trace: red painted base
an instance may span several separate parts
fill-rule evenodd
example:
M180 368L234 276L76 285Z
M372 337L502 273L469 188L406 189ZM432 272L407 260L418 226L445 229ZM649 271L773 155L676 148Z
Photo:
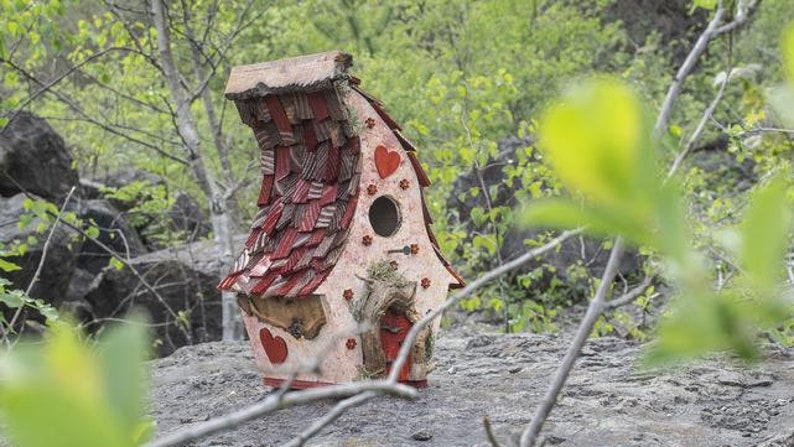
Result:
M295 390L312 388L335 385L333 383L325 382L314 382L310 381L294 380L289 388ZM263 381L265 386L274 388L278 388L284 383L284 379L264 378ZM401 382L418 389L422 389L428 387L427 380L418 380L416 381L407 381Z

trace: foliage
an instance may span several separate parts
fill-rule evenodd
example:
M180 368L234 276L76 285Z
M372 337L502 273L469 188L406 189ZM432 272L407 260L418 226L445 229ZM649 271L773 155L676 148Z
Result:
M779 289L783 261L790 229L790 202L787 197L788 171L784 169L756 190L741 222L736 229L726 229L723 238L727 249L733 250L740 270L733 284L718 291L708 287L709 279L702 255L691 250L693 243L676 180L664 181L656 173L656 146L651 136L649 121L637 95L621 81L605 78L595 78L580 82L548 109L541 120L539 130L540 145L561 180L576 199L553 199L537 202L527 207L523 217L527 223L567 228L580 226L597 235L618 235L634 245L643 246L658 254L666 275L676 287L676 306L660 324L659 339L649 354L652 361L664 361L714 350L730 349L747 359L757 355L753 341L758 329L784 323L790 316L790 306Z
M148 419L142 418L145 383L144 365L146 346L145 330L140 323L133 321L108 331L99 344L94 345L81 338L77 330L66 322L53 322L44 342L19 344L12 350L0 353L0 417L3 429L14 443L19 447L80 446L138 446L151 437L153 425Z

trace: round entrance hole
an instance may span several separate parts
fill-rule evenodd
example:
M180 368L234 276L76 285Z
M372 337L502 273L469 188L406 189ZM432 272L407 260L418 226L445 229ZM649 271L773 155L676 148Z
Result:
M397 231L401 223L401 217L399 207L396 201L390 197L386 196L381 196L374 200L369 210L369 219L372 227L376 234L383 237L388 237L394 235Z

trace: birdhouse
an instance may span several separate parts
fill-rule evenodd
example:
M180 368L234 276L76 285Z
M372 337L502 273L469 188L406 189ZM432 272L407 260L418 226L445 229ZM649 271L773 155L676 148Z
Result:
M417 157L416 148L402 135L400 126L385 112L382 103L359 88L360 81L347 73L353 57L337 51L232 68L225 95L235 103L243 123L251 127L260 151L262 182L250 234L230 273L218 287L236 293L256 361L268 386L275 386L291 378L294 389L386 376L411 326L428 313L442 305L450 289L464 285L442 254L431 230L431 219L421 189L431 184ZM421 331L398 378L422 387L432 366L433 341L439 326L438 320ZM319 359L319 368L310 368Z

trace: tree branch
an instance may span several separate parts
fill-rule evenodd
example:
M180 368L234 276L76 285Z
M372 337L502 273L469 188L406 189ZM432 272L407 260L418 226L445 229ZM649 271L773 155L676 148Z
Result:
M29 297L34 286L38 281L46 259L53 236L58 226L61 221L66 208L76 188L74 185L69 191L59 212L51 228L43 246L41 257L35 272L25 291L25 295ZM13 328L21 314L25 306L20 306L14 314L8 325L8 326L13 332Z
M113 134L153 150L163 156L179 163L187 165L187 161L169 153L157 146L139 139L120 131L112 126L97 120L88 115L84 110L65 95L52 88L45 91L55 96L60 102L66 105L73 111L83 118L85 121L95 125L109 133ZM10 60L0 58L0 62L3 62L30 81L41 86L46 85L30 73Z
M535 445L543 425L556 402L558 395L565 383L576 360L579 356L581 349L589 336L604 307L606 295L615 277L623 250L623 244L620 238L617 238L613 246L608 263L603 273L600 284L595 296L588 305L587 311L563 360L552 378L552 382L544 397L529 426L522 435L520 445L522 447L531 447Z
M721 2L714 16L709 23L705 31L701 34L685 60L677 72L669 88L654 127L654 135L659 137L666 131L673 108L674 103L680 94L681 88L685 80L689 75L700 57L707 47L708 43L715 35L717 29L722 22L726 12Z
M654 275L647 275L639 285L628 291L621 296L605 302L603 309L606 310L611 310L632 302L638 298L651 284L654 278Z
M247 421L278 410L324 399L335 399L358 395L364 395L368 393L383 394L412 399L416 398L418 393L414 388L407 385L392 383L385 381L368 381L351 383L271 395L263 401L227 415L190 427L177 431L149 444L148 447L167 447L181 445L189 441L207 436L234 426L239 425Z

